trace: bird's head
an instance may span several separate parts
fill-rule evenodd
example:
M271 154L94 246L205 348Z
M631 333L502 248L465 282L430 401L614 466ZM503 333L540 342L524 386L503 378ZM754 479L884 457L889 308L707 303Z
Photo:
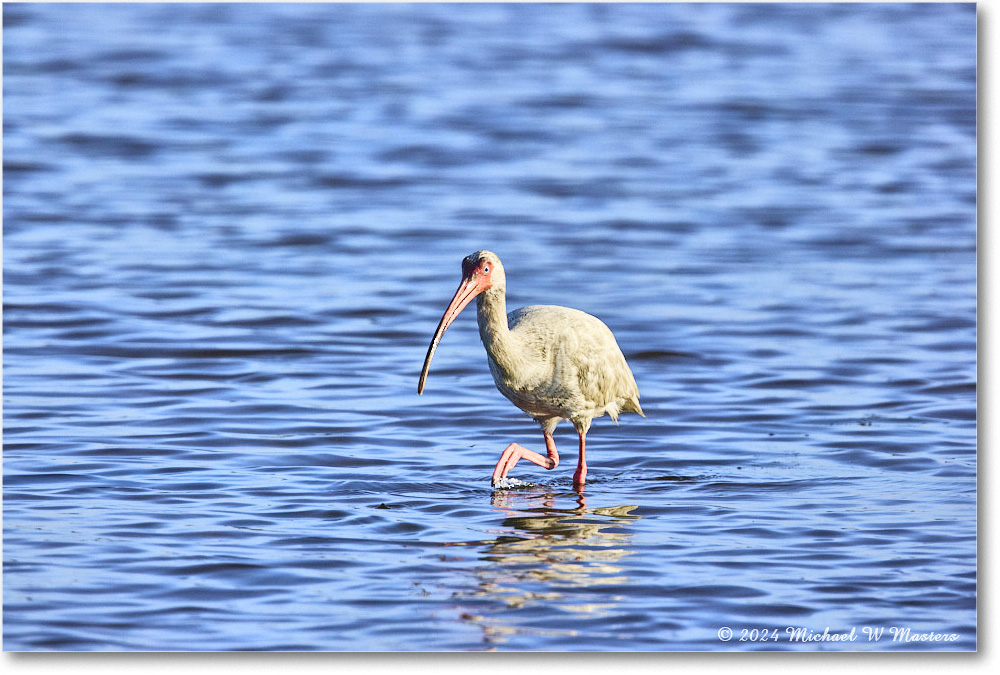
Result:
M469 304L475 297L490 289L505 290L505 273L499 258L495 253L483 250L469 255L462 262L462 280L439 323L427 352L418 385L418 394L422 393L434 352L443 334L465 306Z
M505 288L505 273L501 262L498 256L490 251L483 250L471 254L463 259L462 264L463 285L470 282L477 290L473 297L490 288Z

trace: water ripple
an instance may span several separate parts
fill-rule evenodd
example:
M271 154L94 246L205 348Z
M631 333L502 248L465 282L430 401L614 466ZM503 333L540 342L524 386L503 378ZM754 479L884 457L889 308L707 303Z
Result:
M976 646L976 17L973 5L58 5L4 4L4 647L11 650L975 650ZM563 462L552 473L519 463L508 490L491 491L489 474L507 443L542 449L540 429L495 391L471 313L459 318L442 341L423 397L414 388L430 335L458 281L461 257L482 247L496 250L506 262L510 307L545 302L579 307L611 325L635 373L647 418L596 419L588 437L589 484L582 495L571 486L577 435L564 423L555 435ZM808 643L719 641L719 627L773 628L841 629L868 626L957 633L957 642Z

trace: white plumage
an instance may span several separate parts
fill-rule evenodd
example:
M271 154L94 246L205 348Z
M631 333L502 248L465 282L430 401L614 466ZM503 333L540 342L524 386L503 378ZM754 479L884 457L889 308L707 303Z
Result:
M535 305L515 310L506 315L511 352L517 356L513 363L498 358L499 349L487 350L490 369L497 387L512 402L537 420L543 427L551 430L560 419L571 421L578 430L587 431L592 419L607 414L617 421L618 413L626 411L641 413L638 386L610 329L597 318L576 309L547 305ZM484 343L500 341L487 334L493 329L488 315L495 310L482 294L479 301L480 333Z
M533 417L542 427L548 453L547 458L513 443L503 453L494 472L494 485L502 484L508 472L519 459L527 459L547 468L553 468L559 463L551 433L560 420L571 421L580 437L579 460L573 483L581 490L587 473L584 457L585 436L593 419L608 413L615 421L621 412L634 412L644 415L639 403L638 387L611 330L597 318L578 310L553 305L533 305L506 313L506 280L502 263L493 252L479 251L463 259L463 280L439 324L427 353L417 392L422 392L433 353L444 332L461 310L475 297L480 335L487 352L490 370L499 391L518 407Z

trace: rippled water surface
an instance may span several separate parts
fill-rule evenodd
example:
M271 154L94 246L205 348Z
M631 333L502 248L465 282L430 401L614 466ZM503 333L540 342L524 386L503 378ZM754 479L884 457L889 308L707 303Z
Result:
M975 10L973 5L430 5L5 5L4 17L4 648L8 650L905 650L974 649L976 644ZM434 328L458 281L462 256L487 247L506 262L510 306L562 303L598 315L613 329L638 381L647 418L596 419L588 439L590 479L582 495L571 488L576 436L566 423L555 434L565 462L552 472L524 462L511 473L524 485L494 494L488 480L501 450L511 441L542 450L539 428L495 391L471 311L460 316L439 347L423 397L415 395L419 369ZM813 633L858 631L856 641L793 642L789 626Z

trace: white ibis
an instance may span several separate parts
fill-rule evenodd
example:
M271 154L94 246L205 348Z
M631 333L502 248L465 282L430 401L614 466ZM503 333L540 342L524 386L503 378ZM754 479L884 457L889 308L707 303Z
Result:
M507 313L505 271L498 256L490 251L477 251L462 261L462 280L438 325L427 352L418 384L418 394L422 393L434 352L445 331L466 305L476 297L479 332L487 352L490 369L499 392L541 424L547 451L547 457L511 442L502 453L492 475L493 488L503 486L509 473L521 458L553 470L560 462L552 434L559 420L571 421L579 436L579 456L573 486L581 491L586 480L585 437L593 419L608 414L615 422L620 412L634 412L644 416L635 379L610 329L597 318L578 310L557 306L542 305L530 306Z

